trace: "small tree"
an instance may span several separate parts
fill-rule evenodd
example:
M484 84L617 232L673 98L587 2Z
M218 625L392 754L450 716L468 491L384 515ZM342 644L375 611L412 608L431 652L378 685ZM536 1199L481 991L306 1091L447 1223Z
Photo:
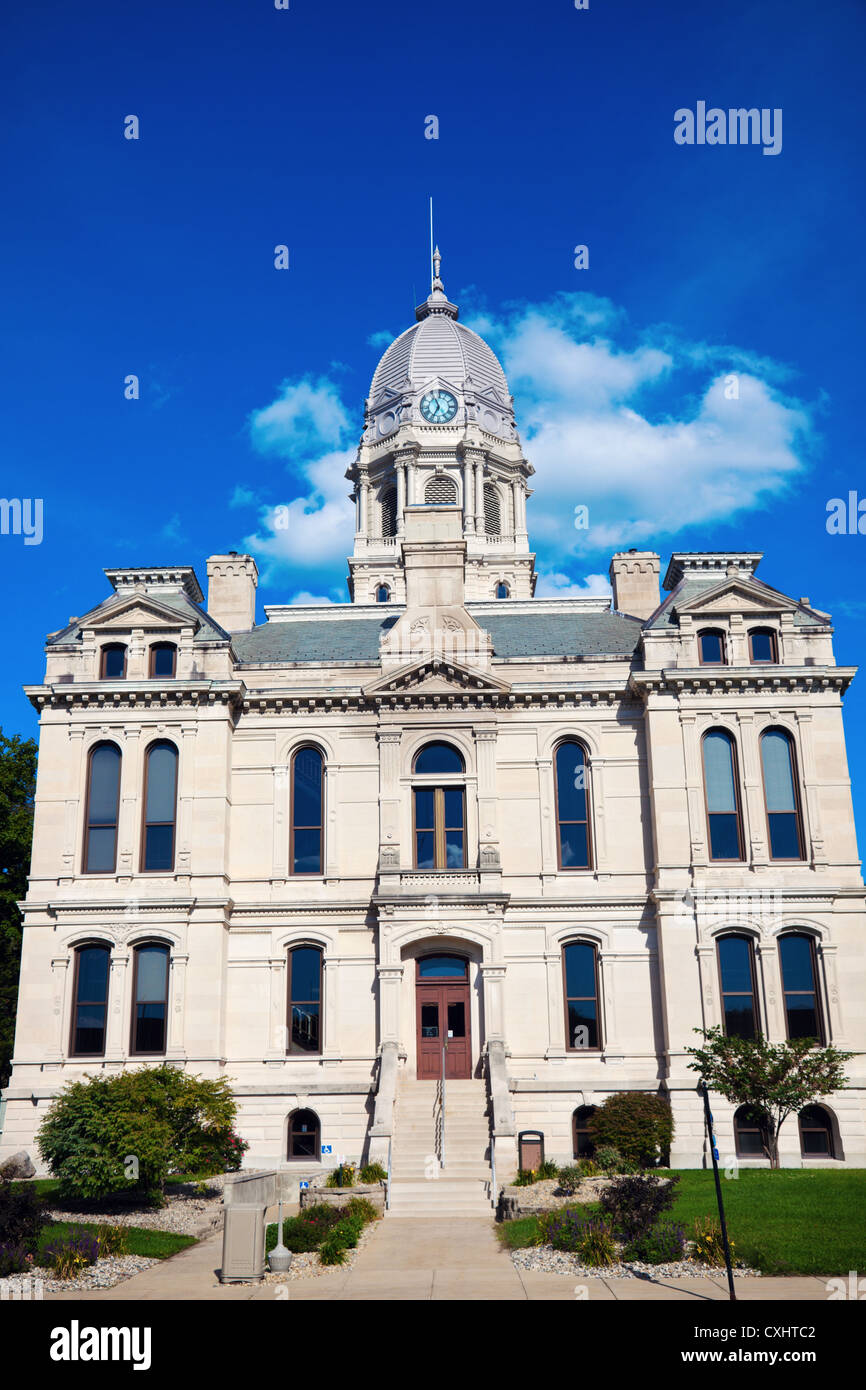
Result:
M771 1044L760 1034L751 1039L725 1035L718 1026L707 1031L694 1029L705 1038L703 1048L685 1048L695 1059L688 1067L700 1074L710 1090L716 1090L732 1104L753 1106L763 1114L767 1124L761 1127L762 1144L773 1168L779 1168L778 1140L781 1128L788 1116L846 1086L844 1067L853 1054L841 1052L832 1046L821 1048L810 1038L793 1039L779 1044Z

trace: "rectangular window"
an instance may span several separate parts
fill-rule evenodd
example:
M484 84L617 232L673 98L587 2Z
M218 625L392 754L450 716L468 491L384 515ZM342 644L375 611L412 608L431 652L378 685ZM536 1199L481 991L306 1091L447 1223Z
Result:
M301 947L293 948L289 955L289 985L290 1003L289 1044L288 1051L293 1054L312 1054L321 1052L322 953L316 947Z
M462 788L425 788L415 788L414 797L415 819L415 863L417 868L432 870L463 868L465 864L465 838L464 793Z
M156 945L139 946L135 952L134 985L134 1007L132 1053L137 1054L161 1054L165 1052L166 1038L169 951L167 947Z
M105 1048L108 988L110 967L110 951L106 946L81 947L76 953L73 998L71 1052L72 1056L103 1056Z

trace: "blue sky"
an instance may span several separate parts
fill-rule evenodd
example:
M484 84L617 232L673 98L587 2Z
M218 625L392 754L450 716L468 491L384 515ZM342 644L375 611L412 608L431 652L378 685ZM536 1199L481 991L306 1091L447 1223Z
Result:
M12 10L4 19L2 178L2 496L44 499L42 545L0 535L7 637L0 715L4 732L36 730L20 685L42 678L42 637L107 596L103 566L192 562L202 579L209 552L252 548L263 572L260 602L343 598L351 510L342 473L360 431L363 400L385 339L409 325L427 284L427 195L434 195L446 290L503 356L535 481L528 517L546 593L600 588L612 548L764 550L763 579L834 614L838 662L854 664L863 656L865 537L826 534L827 499L866 489L862 447L864 265L862 76L866 15L861 3L666 4L503 0L439 0L435 7L293 0L287 12L267 0L48 4ZM759 146L677 146L673 112L698 103L783 110L783 150L766 157ZM866 823L864 680L846 699L846 725L861 826ZM276 536L269 525L276 505L290 506L290 531ZM589 531L570 525L576 504L590 506ZM124 400L124 377L139 375L141 399ZM274 269L275 245L289 245L290 270ZM140 117L140 139L123 139L126 115ZM726 400L721 383L736 371L740 399ZM589 270L573 268L575 245L589 246ZM439 116L439 140L423 138L428 114Z

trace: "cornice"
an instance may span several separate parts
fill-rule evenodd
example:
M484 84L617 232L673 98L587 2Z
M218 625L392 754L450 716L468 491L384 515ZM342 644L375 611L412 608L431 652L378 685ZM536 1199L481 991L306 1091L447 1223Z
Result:
M35 709L94 710L100 712L107 710L147 711L154 707L191 708L220 705L236 707L246 689L243 680L223 681L210 680L196 681L173 680L162 683L150 679L145 681L103 682L61 682L24 687L25 693Z
M857 673L857 667L815 666L754 666L740 667L715 666L690 668L674 667L653 671L632 672L629 677L629 689L643 700L653 693L666 692L679 696L685 694L711 694L716 697L732 693L754 695L777 695L781 693L796 693L810 695L827 691L845 692Z

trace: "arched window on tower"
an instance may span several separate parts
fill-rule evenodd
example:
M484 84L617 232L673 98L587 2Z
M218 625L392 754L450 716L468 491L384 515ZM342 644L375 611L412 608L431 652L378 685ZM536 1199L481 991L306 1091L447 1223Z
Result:
M703 763L710 852L710 859L720 861L741 861L743 857L743 840L735 742L725 730L712 729L703 737Z
M316 748L305 746L296 750L292 758L290 782L291 801L290 824L290 870L292 874L321 874L323 861L323 757Z
M558 860L560 870L592 868L592 842L589 812L589 766L586 751L578 741L568 740L557 746L554 762Z
M377 586L376 593L376 603L385 603L389 602L391 595L390 587L384 583Z
M803 833L797 782L795 752L792 737L783 729L769 729L761 735L760 743L763 779L771 859L803 860Z
M457 501L457 487L453 479L447 476L440 475L435 477L428 482L425 491L425 504L456 505Z
M486 535L497 536L501 534L501 509L498 489L491 483L485 483L483 491L485 523Z
M390 487L383 492L381 498L381 532L384 539L396 536L397 530L397 493L395 487Z
M120 784L121 752L113 743L102 743L95 746L90 754L88 766L83 873L113 873L115 868Z

